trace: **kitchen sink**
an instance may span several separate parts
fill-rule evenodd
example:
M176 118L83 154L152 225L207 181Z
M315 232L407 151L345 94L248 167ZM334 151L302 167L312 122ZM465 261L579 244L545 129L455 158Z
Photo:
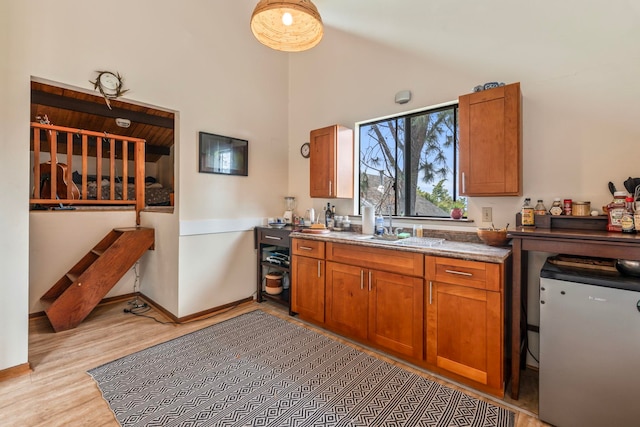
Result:
M442 238L422 237L408 237L410 238L400 239L393 242L395 245L406 246L431 247L442 244L446 240Z
M432 247L443 243L446 240L441 238L421 237L412 237L400 239L393 235L387 235L383 236L364 236L356 238L359 240L365 240L369 239L377 243L381 243L398 246L430 247Z

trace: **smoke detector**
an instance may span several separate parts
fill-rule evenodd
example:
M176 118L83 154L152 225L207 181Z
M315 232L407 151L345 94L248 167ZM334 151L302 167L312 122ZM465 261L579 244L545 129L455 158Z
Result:
M131 123L132 122L128 119L124 118L116 118L115 121L118 126L123 128L127 128L130 127Z

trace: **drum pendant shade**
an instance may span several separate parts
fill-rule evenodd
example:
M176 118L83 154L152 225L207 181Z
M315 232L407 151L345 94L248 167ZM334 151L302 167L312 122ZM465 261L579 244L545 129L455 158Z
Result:
M322 20L314 4L309 0L292 0L288 1L260 0L256 6L251 18L251 29L255 37L263 44L276 50L291 52L303 51L311 48L319 43L323 35Z

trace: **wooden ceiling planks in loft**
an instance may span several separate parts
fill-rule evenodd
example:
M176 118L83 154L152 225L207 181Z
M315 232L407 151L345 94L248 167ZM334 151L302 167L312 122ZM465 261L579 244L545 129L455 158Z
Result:
M51 124L73 128L146 139L146 162L155 162L165 155L169 155L174 142L174 113L122 101L115 99L110 101L112 109L108 108L103 97L38 82L31 81L31 120L35 122L37 116L47 115ZM123 118L131 120L130 128L119 127L115 122L115 118ZM66 147L63 143L58 145L65 153ZM95 156L95 148L90 148L90 155Z

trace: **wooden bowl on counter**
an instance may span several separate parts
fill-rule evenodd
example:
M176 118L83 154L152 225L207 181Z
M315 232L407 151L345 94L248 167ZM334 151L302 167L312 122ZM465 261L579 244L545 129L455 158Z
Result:
M492 246L506 246L510 240L507 236L507 229L478 228L477 233L478 237L486 244Z

